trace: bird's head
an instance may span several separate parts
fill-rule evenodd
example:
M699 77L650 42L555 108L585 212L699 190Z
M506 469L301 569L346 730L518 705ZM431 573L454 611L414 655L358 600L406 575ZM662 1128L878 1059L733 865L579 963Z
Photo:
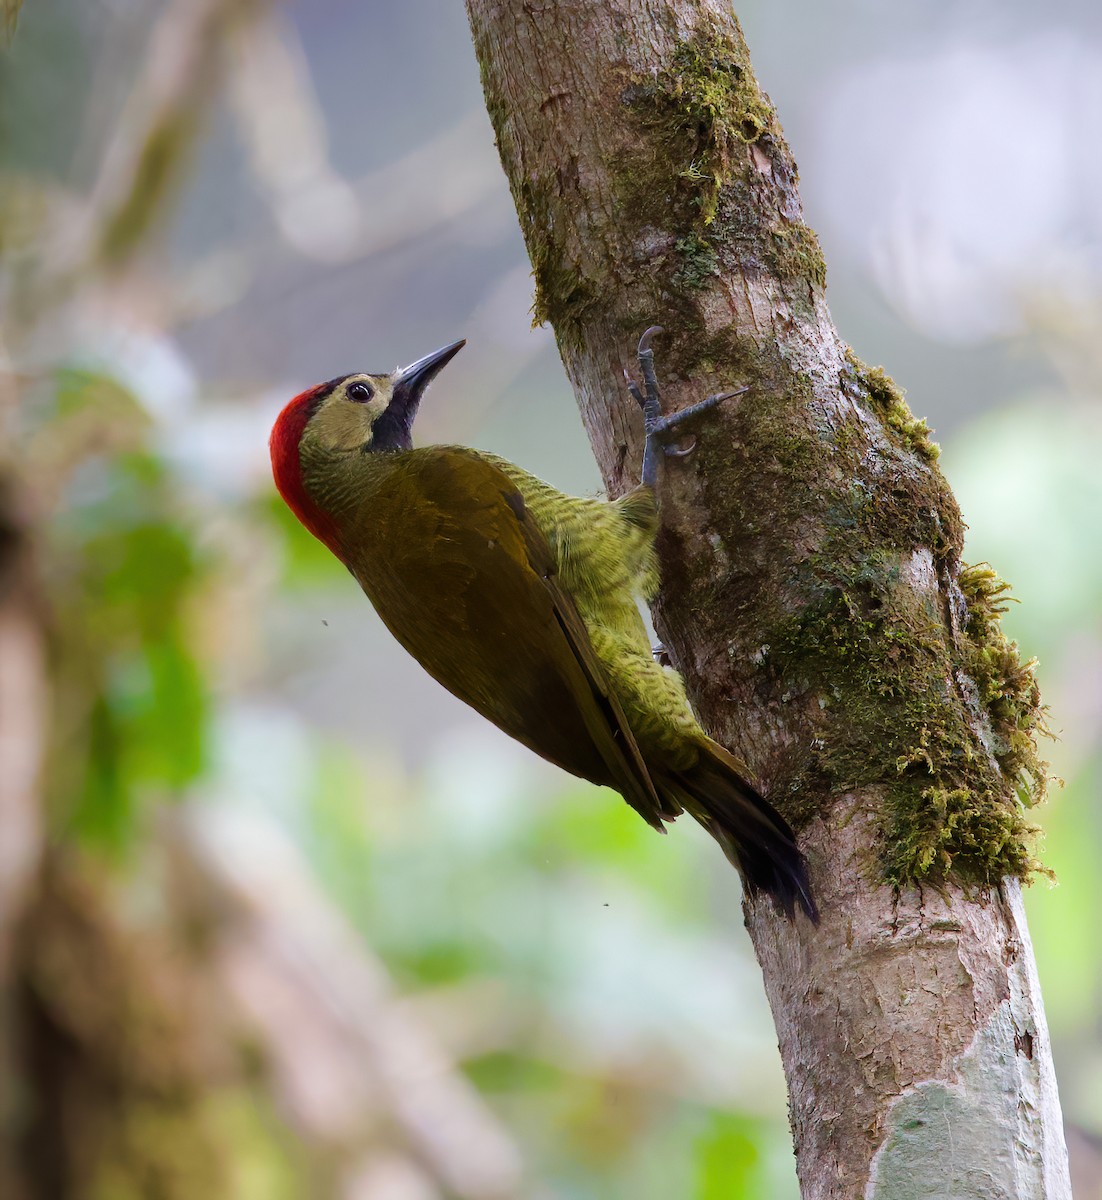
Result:
M308 529L337 552L334 520L308 491L304 477L304 454L332 460L360 454L408 450L412 447L411 428L421 399L429 383L466 343L462 340L441 348L390 374L349 374L315 386L297 395L284 407L274 424L269 442L275 483L285 502Z

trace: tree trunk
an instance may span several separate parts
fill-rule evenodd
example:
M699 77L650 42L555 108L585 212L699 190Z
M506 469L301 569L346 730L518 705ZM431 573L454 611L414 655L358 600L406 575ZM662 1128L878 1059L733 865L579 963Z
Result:
M999 630L1003 585L990 569L961 566L962 520L927 436L886 374L860 363L837 336L825 300L825 268L815 235L803 222L794 165L769 100L758 88L739 25L724 0L467 0L486 98L534 269L537 319L551 321L602 472L613 495L634 483L641 454L640 420L619 379L641 331L656 322L667 330L655 346L667 410L745 383L751 390L701 423L696 454L668 465L661 491L663 589L655 619L708 729L750 764L768 797L795 824L808 857L823 923L784 920L767 901L744 904L781 1043L803 1197L1066 1197L1071 1194L1050 1047L1018 882L1037 869L1021 802L1040 798L1046 773L1033 745L1042 717L1033 672Z

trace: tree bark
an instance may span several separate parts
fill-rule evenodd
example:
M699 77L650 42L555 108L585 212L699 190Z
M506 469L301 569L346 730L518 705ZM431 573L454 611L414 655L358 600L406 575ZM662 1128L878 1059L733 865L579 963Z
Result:
M745 901L745 916L763 971L789 1085L793 1136L803 1197L1068 1197L1071 1193L1049 1042L1018 882L1037 869L1021 801L1039 799L1046 777L1032 740L1043 724L1035 680L998 628L1004 584L988 569L961 565L962 521L925 432L884 372L860 364L836 334L825 300L825 267L813 232L803 223L795 167L770 102L757 86L739 25L723 0L466 0L489 111L534 269L537 319L551 321L596 455L611 494L633 485L641 453L640 419L619 381L640 332L656 322L667 330L655 346L667 411L744 383L752 390L702 422L696 454L667 468L661 490L663 587L655 619L707 727L751 765L769 799L793 821L808 857L823 923L783 920L768 902Z

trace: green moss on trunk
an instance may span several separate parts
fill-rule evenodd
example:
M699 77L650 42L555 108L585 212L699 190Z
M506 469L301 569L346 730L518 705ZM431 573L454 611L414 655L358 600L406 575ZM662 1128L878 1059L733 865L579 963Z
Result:
M737 37L717 28L703 28L677 47L667 64L653 77L633 76L622 96L638 128L638 136L612 166L617 199L631 227L652 227L674 233L678 260L664 282L676 292L698 288L717 265L758 267L784 279L803 278L820 288L825 284L826 266L815 233L800 220L785 214L780 206L757 204L754 193L763 173L786 170L786 155L776 153L783 140L772 104L756 82L746 45L736 24ZM706 272L701 273L702 250L710 259Z
M940 446L929 438L929 426L924 418L916 418L907 404L903 392L887 374L882 367L868 367L851 351L847 351L847 360L867 391L875 412L891 430L896 433L904 444L929 461L934 462L940 455Z
M1032 662L1023 664L999 625L1005 586L988 568L959 568L962 523L946 483L934 464L925 432L881 372L862 372L856 381L883 422L885 445L874 452L880 476L871 478L861 466L871 455L857 428L840 430L836 444L853 452L834 485L821 469L801 492L814 494L826 520L824 541L797 569L805 604L775 620L767 658L784 692L815 695L824 717L809 767L836 792L876 785L887 792L882 868L885 879L896 886L954 878L979 885L993 885L1007 875L1027 877L1039 867L1033 852L1034 832L1022 809L1042 797L1047 777L1035 744L1044 720Z
M521 184L518 208L536 285L533 306L533 324L552 322L557 330L580 332L588 316L598 307L600 293L597 287L565 252L565 233L557 223L563 216L551 199L552 181L538 181Z
M977 701L988 718L992 733L992 751L1007 779L1015 784L1021 803L1031 806L1044 800L1047 791L1049 764L1038 757L1037 736L1049 735L1035 671L1037 659L1022 661L1017 644L1007 638L1000 624L1009 602L1009 587L986 562L963 568L958 579L968 612L966 671L978 690Z
M1041 719L1035 693L1008 701L1004 689L988 702L967 675L967 664L985 660L995 647L1007 654L1004 636L997 627L988 634L969 632L957 658L937 614L913 603L913 589L901 579L900 560L876 556L844 587L833 579L810 604L780 623L768 657L789 688L814 692L824 712L823 735L813 752L813 764L837 792L875 785L885 789L887 799L882 862L884 879L896 886L945 880L951 872L960 881L993 886L1007 875L1027 877L1039 867L1032 850L1034 830L1023 815L1021 796L1038 797L1045 776L1032 739ZM1013 744L987 735L997 724L1014 730ZM1014 717L1001 717L999 707L1009 703Z
M1024 807L1042 797L1047 776L1035 745L1044 717L1031 663L1023 663L999 626L1006 586L987 568L960 568L964 524L924 431L886 375L851 361L839 382L854 406L824 414L813 379L793 372L775 345L726 336L694 340L695 353L676 357L678 371L711 371L713 361L737 364L756 387L732 416L737 453L702 439L699 457L711 510L723 517L716 534L723 547L737 547L731 572L709 599L740 612L740 624L757 631L763 695L810 708L816 733L804 758L785 766L769 793L798 825L816 815L825 795L872 787L884 789L884 833L875 869L894 886L954 879L988 887L1008 875L1026 877L1039 868ZM778 529L794 547L781 566L775 561ZM715 566L680 564L689 577ZM693 609L696 619L707 620L702 603Z
M758 85L740 31L706 24L679 43L655 74L628 75L619 94L625 125L623 148L605 165L616 204L615 222L599 228L590 212L584 262L576 232L578 215L570 161L560 161L550 170L521 169L505 106L483 70L487 105L531 260L535 285L533 312L536 323L551 322L564 349L578 349L588 322L608 315L635 330L640 318L620 312L623 297L608 285L621 275L623 261L632 261L632 272L650 282L645 303L650 311L676 312L686 326L698 325L697 295L722 268L753 267L822 288L827 273L816 235L783 204L758 204L753 191L776 186L775 169L784 187L795 186L773 107ZM641 263L632 248L643 242L656 247Z
M643 133L638 154L629 155L620 174L622 193L630 217L652 224L665 224L672 183L681 217L708 226L716 217L722 188L745 163L745 147L759 140L775 124L775 111L754 76L745 42L717 29L702 29L678 46L654 78L635 77L623 94Z

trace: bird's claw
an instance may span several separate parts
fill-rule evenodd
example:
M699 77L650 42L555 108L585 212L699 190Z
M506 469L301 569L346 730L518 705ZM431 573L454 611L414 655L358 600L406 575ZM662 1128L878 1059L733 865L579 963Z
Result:
M625 367L623 373L628 392L635 400L641 409L645 411L646 401L643 393L638 384L631 376Z
M645 331L639 341L636 354L643 381L642 388L624 369L624 376L629 393L642 410L644 430L646 438L642 470L642 483L653 488L657 482L659 457L679 458L689 456L696 448L696 438L686 448L675 445L670 435L676 427L726 400L747 392L748 387L710 395L703 400L676 413L663 415L661 409L661 400L654 365L653 337L665 331L659 326L652 326Z

